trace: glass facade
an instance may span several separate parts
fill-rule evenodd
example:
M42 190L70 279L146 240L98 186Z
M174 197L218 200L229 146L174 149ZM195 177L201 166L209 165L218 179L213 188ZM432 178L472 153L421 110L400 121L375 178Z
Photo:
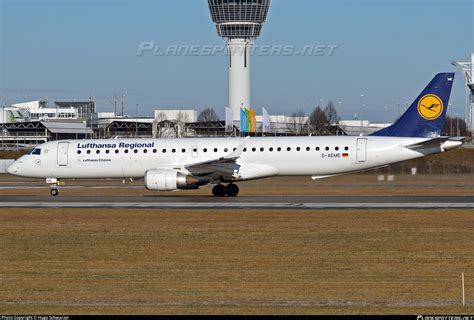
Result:
M261 24L266 20L271 0L208 0L211 16L213 20L217 25L217 30L220 36L229 38L236 37L256 37L260 34L261 28Z
M259 36L262 26L261 24L223 24L217 25L217 29L219 36L228 38L235 37L255 37Z

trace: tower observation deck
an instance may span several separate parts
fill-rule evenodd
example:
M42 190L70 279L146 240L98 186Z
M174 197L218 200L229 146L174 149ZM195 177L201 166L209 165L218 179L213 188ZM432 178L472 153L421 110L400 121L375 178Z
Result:
M250 58L251 48L255 40L260 34L262 26L266 19L270 5L271 0L208 0L211 16L213 21L216 25L218 35L223 38L227 45L229 60L229 107L232 108L234 120L240 120L240 108L245 107L250 108Z

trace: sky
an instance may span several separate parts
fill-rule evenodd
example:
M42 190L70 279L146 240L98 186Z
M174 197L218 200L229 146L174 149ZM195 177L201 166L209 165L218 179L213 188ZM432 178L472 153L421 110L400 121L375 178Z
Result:
M224 41L218 37L205 0L0 0L0 98L8 104L27 100L46 99L50 102L65 100L87 100L90 95L97 103L98 112L112 111L113 95L126 95L126 113L132 115L151 116L154 109L193 108L200 110L212 106L222 117L228 100L228 79L226 54L220 51L213 55L182 53L177 55L165 54L167 49L205 46L221 47ZM298 109L308 113L317 105L333 100L342 119L353 119L356 114L371 121L392 122L401 110L411 103L437 72L457 72L451 98L451 114L464 115L466 96L463 76L451 65L452 61L465 61L474 49L474 0L273 0L266 23L255 44L257 48L252 58L252 106L260 114L263 106L272 114L290 114ZM292 54L265 54L265 46L292 47ZM296 55L306 47L320 48L321 55ZM160 47L156 54L147 49L138 55L142 43Z

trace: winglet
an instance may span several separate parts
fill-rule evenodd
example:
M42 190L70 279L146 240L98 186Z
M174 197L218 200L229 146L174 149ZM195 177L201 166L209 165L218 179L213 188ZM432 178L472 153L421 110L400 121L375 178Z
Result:
M247 136L238 146L235 151L232 152L224 157L222 158L226 160L231 160L238 159L241 155L243 152L243 150L247 144L249 139L250 139L250 136Z

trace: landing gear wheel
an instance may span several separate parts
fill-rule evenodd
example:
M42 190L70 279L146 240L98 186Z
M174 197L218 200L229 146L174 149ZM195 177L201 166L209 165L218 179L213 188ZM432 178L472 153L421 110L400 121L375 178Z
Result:
M234 197L238 195L239 191L239 187L237 185L230 183L232 184L228 184L225 188L225 193L230 197Z
M212 190L213 196L216 197L224 197L226 194L226 187L224 185L220 184L214 186Z
M59 189L55 188L51 188L50 192L51 196L58 196L59 194Z

